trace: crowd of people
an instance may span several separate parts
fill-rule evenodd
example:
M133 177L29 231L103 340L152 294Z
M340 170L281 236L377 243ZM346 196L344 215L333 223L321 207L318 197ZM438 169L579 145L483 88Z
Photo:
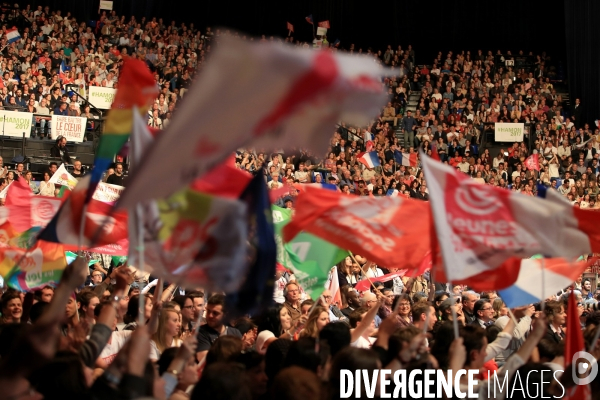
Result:
M130 268L99 261L87 269L81 258L66 268L59 285L26 294L9 289L0 298L0 398L93 399L206 399L336 399L340 397L340 370L479 369L479 397L488 398L486 376L495 371L513 380L517 371L567 371L571 362L563 359L568 292L574 289L587 349L600 357L594 338L599 327L600 315L595 311L600 295L589 280L581 280L543 302L509 311L496 292L476 293L463 286L432 282L428 272L415 278L370 283L368 290L355 290L357 283L393 272L356 254L338 263L339 296L326 289L317 299L308 298L289 270L277 269L273 306L256 315L240 317L227 306L226 295L197 288L191 291L136 275ZM399 195L427 201L430 197L418 157L432 154L480 182L535 196L538 182L555 189L582 208L597 208L600 138L598 130L582 121L579 98L569 110L552 85L556 75L546 55L454 52L439 54L431 65L418 67L412 47L366 52L351 45L347 52L368 55L397 70L398 75L384 80L390 100L377 119L366 127L338 126L325 157L302 149L271 154L252 149L237 152L235 165L254 174L264 170L269 189L290 188L277 202L293 210L297 184L323 183L349 194L367 196ZM113 12L103 12L94 27L44 7L26 8L19 12L28 22L20 41L9 44L4 34L0 42L5 48L0 63L4 86L0 95L6 109L24 107L34 112L39 135L48 136L46 115L57 111L71 115L90 112L67 85L117 87L121 60L126 54L147 61L161 90L147 117L150 127L165 128L216 39L224 33L156 19L127 20ZM529 126L528 143L515 143L492 157L484 139L494 122L523 122ZM31 174L18 162L13 170L2 168L0 191L16 178L28 180L33 191L48 197L59 191L49 180L59 164L52 164L39 186L31 183ZM119 162L105 174L107 182L124 186L126 170ZM361 152L376 151L381 165L372 169L359 161ZM55 154L67 163L71 160L64 137L57 140ZM528 383L545 387L545 392L560 395L560 387L542 378ZM526 169L525 159L537 153L541 171ZM419 94L417 110L407 111L409 95ZM75 160L75 178L83 177L81 162ZM561 382L567 387L574 384L568 371ZM408 166L397 158L398 152L412 161ZM0 17L3 33L11 23ZM453 324L459 324L459 338L454 338ZM71 69L60 75L62 62ZM506 60L515 60L514 66L505 67ZM307 46L288 37L285 41Z

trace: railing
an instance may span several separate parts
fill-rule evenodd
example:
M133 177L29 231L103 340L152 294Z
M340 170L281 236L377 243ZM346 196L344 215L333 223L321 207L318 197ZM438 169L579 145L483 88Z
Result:
M357 141L358 143L359 144L364 145L364 138L359 135L355 133L354 133L347 128L340 125L336 125L343 130L342 138L348 142L351 141Z
M79 94L78 89L79 91L79 86L76 84L68 84L66 85L65 86L65 92L69 92L70 88L75 88L75 90L71 90L71 93L77 96L77 98L82 100L84 105L89 105L90 107L90 111L97 114L101 119L103 115L103 111L97 108L84 97Z

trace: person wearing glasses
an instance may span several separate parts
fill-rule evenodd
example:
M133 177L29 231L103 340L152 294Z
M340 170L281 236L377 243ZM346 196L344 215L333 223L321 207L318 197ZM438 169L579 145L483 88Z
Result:
M179 295L174 297L173 301L180 305L181 311L181 318L182 316L181 324L181 332L182 336L188 335L193 331L194 313L194 301L191 297Z
M494 323L494 310L492 305L489 300L482 299L475 302L474 309L474 314L477 318L469 325L480 326L486 328Z
M294 282L289 282L284 289L284 293L285 301L283 304L288 310L292 318L293 327L302 315L301 311L300 290L299 286Z
M103 280L103 276L101 272L99 271L94 270L92 273L91 278L91 286L96 286L102 282Z
M342 321L346 322L348 320L336 305L332 304L333 300L333 295L329 289L325 289L322 293L319 301L322 306L329 310L329 316L330 322L338 321Z

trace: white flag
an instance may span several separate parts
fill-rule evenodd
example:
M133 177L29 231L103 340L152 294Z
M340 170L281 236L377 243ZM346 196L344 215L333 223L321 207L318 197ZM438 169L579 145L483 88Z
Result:
M328 52L294 48L280 43L264 43L244 41L226 36L220 42L170 124L158 137L134 172L118 206L129 207L140 201L153 198L165 198L229 156L231 152L244 145L270 150L296 147L309 148L319 153L325 150L335 129L335 124L341 120L354 124L364 125L379 112L386 99L380 79L385 72L372 58L351 56ZM165 166L165 156L169 161Z
M71 191L78 183L77 179L72 176L66 169L64 164L61 165L50 179L48 183L52 183L58 185L68 186Z

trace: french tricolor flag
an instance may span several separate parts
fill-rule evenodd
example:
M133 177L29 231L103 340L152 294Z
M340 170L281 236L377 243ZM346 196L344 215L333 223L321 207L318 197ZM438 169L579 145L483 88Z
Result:
M376 151L371 151L373 152L366 152L361 154L357 159L360 162L369 168L373 168L376 167L381 166L381 164L379 160L379 158Z
M582 274L589 264L589 262L581 262L571 263L561 258L542 259L540 258L522 259L518 277L516 282L511 286L503 290L498 291L500 296L509 309L535 303L542 301L546 298L564 289L570 285Z
M16 27L14 27L6 31L6 36L9 44L17 41L21 39L21 37Z
M63 60L60 65L59 74L59 78L61 81L65 79L66 78L66 74L67 68Z
M401 165L406 166L414 167L417 166L417 153L402 153L401 164Z

